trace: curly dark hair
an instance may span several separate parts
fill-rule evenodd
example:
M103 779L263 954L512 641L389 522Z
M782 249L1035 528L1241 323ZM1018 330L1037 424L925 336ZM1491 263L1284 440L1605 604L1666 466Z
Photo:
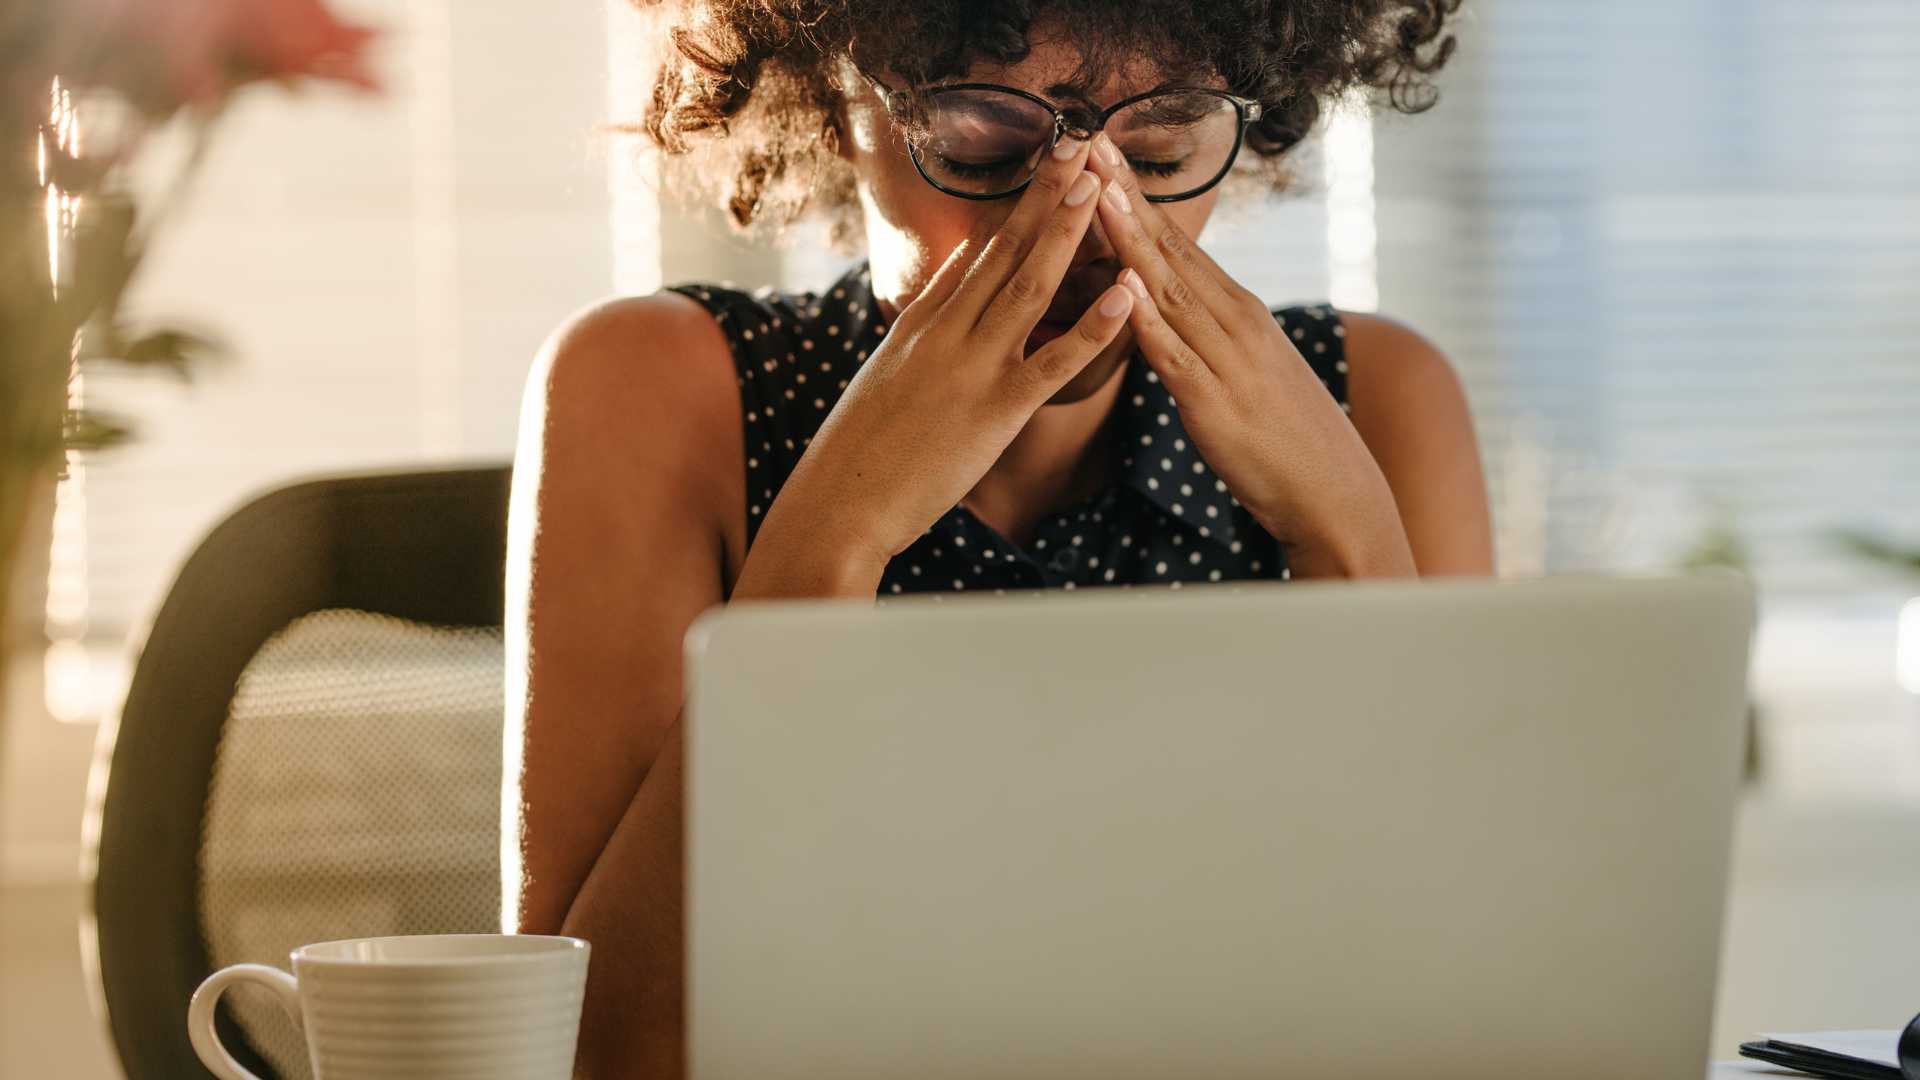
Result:
M1312 132L1326 105L1352 92L1406 114L1426 111L1438 98L1432 79L1453 53L1456 39L1442 30L1462 0L632 0L643 9L659 9L670 41L640 124L627 126L667 157L699 161L678 174L715 198L737 229L784 226L812 211L827 214L833 245L847 252L861 240L851 170L838 154L839 67L846 62L867 73L896 72L910 80L908 88L964 74L975 62L1014 64L1028 55L1038 25L1081 59L1069 82L1094 87L1131 59L1145 59L1166 79L1200 81L1219 76L1231 92L1261 101L1263 115L1247 130L1248 170L1267 190L1284 190L1292 184L1284 155Z

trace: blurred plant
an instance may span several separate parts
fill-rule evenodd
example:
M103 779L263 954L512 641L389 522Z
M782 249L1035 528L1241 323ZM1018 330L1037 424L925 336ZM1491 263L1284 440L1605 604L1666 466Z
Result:
M1753 571L1751 548L1740 531L1736 512L1729 502L1719 496L1705 495L1708 510L1701 531L1676 560L1676 568L1691 572L1714 570L1732 570L1752 577ZM1750 695L1747 702L1744 777L1747 784L1757 784L1763 778L1765 763L1762 740L1764 734L1763 713L1759 702Z
M210 339L179 327L136 327L122 312L124 298L160 227L176 208L203 160L221 111L238 91L262 81L292 86L315 79L375 89L365 58L372 31L336 20L320 0L0 0L0 657L5 655L7 596L28 513L58 474L68 451L101 447L127 437L128 421L79 409L74 390L80 363L94 360L183 371L212 352ZM172 177L149 199L134 190L133 166L151 137L178 131L188 147Z
M1736 516L1730 505L1721 499L1709 497L1708 501L1711 508L1702 531L1676 561L1679 568L1690 571L1714 568L1725 568L1751 573L1752 559L1750 548L1739 530Z
M1912 575L1920 575L1920 545L1907 546L1857 528L1839 528L1828 531L1829 538L1855 555Z

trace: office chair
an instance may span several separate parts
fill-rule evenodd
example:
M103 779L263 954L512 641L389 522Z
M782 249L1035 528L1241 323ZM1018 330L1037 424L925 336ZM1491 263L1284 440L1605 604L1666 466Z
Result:
M117 723L102 733L111 766L90 785L87 846L92 905L83 930L96 997L129 1080L203 1075L184 1027L190 995L207 973L245 960L286 967L288 950L306 942L374 935L499 930L503 573L509 469L492 467L317 480L277 490L246 505L213 530L186 563L151 627ZM228 996L221 1037L245 1066L264 1076L309 1076L304 1043L276 1001L256 991Z

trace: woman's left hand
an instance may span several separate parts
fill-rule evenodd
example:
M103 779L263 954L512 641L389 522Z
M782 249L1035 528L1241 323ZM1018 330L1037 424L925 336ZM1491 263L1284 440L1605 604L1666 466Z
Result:
M1141 353L1179 405L1182 422L1206 461L1267 532L1319 562L1350 574L1414 574L1412 555L1388 483L1361 436L1260 299L1233 279L1175 222L1141 195L1135 175L1105 134L1096 137L1087 167L1104 178L1098 211L1109 241L1126 267L1120 278L1137 296L1129 320Z

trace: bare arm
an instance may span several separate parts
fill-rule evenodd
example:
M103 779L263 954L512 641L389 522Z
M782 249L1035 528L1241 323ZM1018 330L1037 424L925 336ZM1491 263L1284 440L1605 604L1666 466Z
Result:
M510 519L507 763L520 784L505 817L519 838L519 872L509 872L506 924L527 933L567 933L594 944L577 1065L580 1076L678 1077L684 1074L682 858L682 640L695 616L724 600L728 572L744 543L743 457L737 392L724 338L705 312L675 295L605 304L564 326L544 348L528 384ZM765 528L733 592L734 598L874 596L883 564L834 555L782 539L819 534L804 508L785 513L788 528Z
M580 1055L582 1075L676 1075L680 1040L678 715L681 707L681 638L694 617L723 598L727 538L726 507L742 501L741 426L725 343L707 315L682 297L660 296L605 304L568 323L543 349L529 381L512 499L509 552L507 779L521 782L507 821L517 824L521 864L510 922L524 932L576 934L594 943Z

